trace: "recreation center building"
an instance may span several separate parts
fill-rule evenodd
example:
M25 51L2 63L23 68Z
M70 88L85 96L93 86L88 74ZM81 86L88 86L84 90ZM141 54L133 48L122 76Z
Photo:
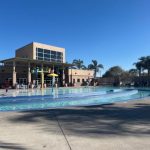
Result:
M1 65L0 66L0 82L1 88L5 81L7 80L10 86L15 88L16 84L22 84L26 85L33 84L41 85L42 87L45 85L51 85L52 83L52 77L48 76L48 74L53 73L57 74L59 76L55 78L56 82L59 86L70 85L82 85L84 82L93 78L94 72L93 70L89 70L73 69L73 65L68 63L66 63L65 48L58 47L39 43L35 42L33 42L20 48L16 50L15 57L3 60L0 61Z

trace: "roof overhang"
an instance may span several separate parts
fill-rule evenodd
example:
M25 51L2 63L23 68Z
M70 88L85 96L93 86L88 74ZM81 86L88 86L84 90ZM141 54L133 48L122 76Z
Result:
M54 65L55 66L69 67L74 66L73 64L65 63L56 62L52 62L41 60L36 60L27 58L13 57L15 58L4 59L6 60L1 60L0 63L15 62L13 61L18 62L20 62L31 63L39 65L40 64L52 66Z

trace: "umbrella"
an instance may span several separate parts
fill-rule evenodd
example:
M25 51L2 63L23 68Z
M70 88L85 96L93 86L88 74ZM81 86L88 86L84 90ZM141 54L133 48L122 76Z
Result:
M48 74L47 76L54 77L58 77L58 75L54 73L50 73L52 74Z
M58 77L58 75L54 73L50 73L52 74L49 74L46 76L53 77L52 84L52 93L53 91L53 86L55 77Z

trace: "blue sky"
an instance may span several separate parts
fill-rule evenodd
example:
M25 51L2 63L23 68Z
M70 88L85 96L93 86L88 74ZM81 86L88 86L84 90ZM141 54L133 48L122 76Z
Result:
M127 70L134 67L132 64L141 56L150 55L150 0L0 0L0 59L6 59L4 58L14 57L16 49L24 45L34 41L66 48L67 61L71 63L73 59L82 59L86 65L90 63L92 59L98 60L98 62L103 64L105 68L103 72L113 65L118 65Z

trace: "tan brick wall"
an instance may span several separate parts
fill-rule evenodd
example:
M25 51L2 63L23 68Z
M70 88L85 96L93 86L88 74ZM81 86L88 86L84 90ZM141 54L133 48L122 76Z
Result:
M75 83L79 82L78 81L78 79L81 81L79 83L83 84L82 83L83 78L85 82L87 79L90 79L94 77L94 70L87 70L73 69L69 69L68 73L69 75L69 82L71 82L71 74L72 76L72 84L75 79Z
M66 60L65 59L65 48L58 47L44 44L35 42L32 43L27 45L23 47L16 50L16 57L26 58L35 59L36 59L36 48L39 48L51 50L61 52L63 53L63 62L64 64Z
M33 44L31 44L33 43L29 44L23 47L16 50L16 57L27 58L33 59Z

